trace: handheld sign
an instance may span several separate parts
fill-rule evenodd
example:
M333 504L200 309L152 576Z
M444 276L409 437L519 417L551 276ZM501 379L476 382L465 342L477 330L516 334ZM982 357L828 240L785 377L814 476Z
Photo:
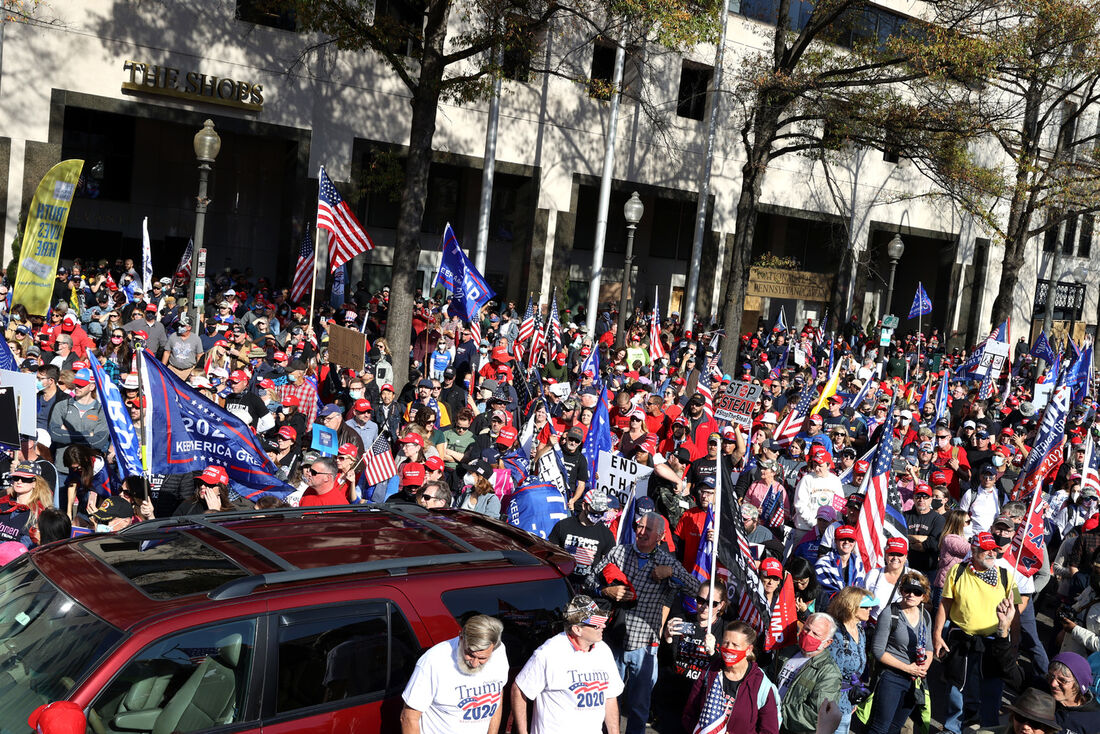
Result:
M753 412L763 393L763 386L741 381L734 381L731 385L729 392L719 397L715 402L715 418L730 423L736 423L746 428L751 428Z

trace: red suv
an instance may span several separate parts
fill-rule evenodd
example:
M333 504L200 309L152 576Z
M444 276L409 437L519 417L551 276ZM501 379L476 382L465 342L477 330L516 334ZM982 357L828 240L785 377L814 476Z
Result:
M220 732L377 732L397 730L402 691L422 650L455 635L471 614L486 613L502 619L510 665L519 667L540 643L560 629L561 612L572 594L567 580L573 560L561 550L518 529L470 512L429 512L418 507L367 505L359 507L216 514L145 522L113 535L93 535L40 549L0 569L0 732L25 732L27 716L40 704L65 699L84 708L92 734L170 734L216 730Z

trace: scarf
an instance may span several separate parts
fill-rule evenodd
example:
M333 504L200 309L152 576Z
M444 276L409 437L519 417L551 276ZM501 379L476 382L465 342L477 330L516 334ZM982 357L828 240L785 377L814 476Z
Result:
M971 563L971 569L976 576L983 581L991 586L997 586L998 582L998 569L996 565L984 571L980 571Z
M784 521L784 514L782 504L780 501L780 493L778 485L773 485L761 505L760 512L766 526L773 529L780 527Z

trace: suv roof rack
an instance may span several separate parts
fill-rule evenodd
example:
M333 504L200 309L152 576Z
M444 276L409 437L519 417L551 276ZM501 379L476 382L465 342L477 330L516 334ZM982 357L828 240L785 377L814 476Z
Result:
M226 600L246 596L262 586L309 580L317 580L364 573L386 571L393 575L403 575L408 569L459 563L480 563L496 561L505 561L517 566L535 566L541 562L528 552L511 550L498 551L478 551L380 560L307 569L299 569L263 574L258 574L229 581L207 594L211 600Z
M255 574L229 581L207 594L213 600L233 599L248 595L260 586L336 577L364 573L386 571L393 575L405 574L408 569L448 564L504 561L519 566L539 565L540 561L527 551L515 550L484 551L438 525L429 518L394 505L381 503L367 503L358 505L343 505L297 508L282 508L190 515L146 521L122 530L119 536L137 535L147 531L179 527L196 526L242 545L280 570L272 573ZM273 515L300 518L309 515L331 515L366 512L379 512L395 516L438 534L455 545L460 552L379 560L306 569L300 568L271 550L225 525L232 521L269 518Z

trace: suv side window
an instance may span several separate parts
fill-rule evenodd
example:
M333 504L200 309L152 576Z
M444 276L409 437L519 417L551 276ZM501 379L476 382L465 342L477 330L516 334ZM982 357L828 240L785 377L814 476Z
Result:
M469 617L479 613L496 617L503 622L504 628L502 637L511 668L522 666L538 646L562 630L562 614L572 595L564 578L490 586L471 587L444 592L440 598L461 627Z
M405 685L421 652L419 643L404 616L395 605L384 601L374 601L348 606L325 607L281 614L278 621L278 672L276 697L276 715L352 698L380 699Z
M257 624L255 619L245 619L183 631L153 643L134 657L99 695L89 709L89 732L117 731L150 734L154 732L177 732L184 734L243 721L246 715L245 698L249 687Z

